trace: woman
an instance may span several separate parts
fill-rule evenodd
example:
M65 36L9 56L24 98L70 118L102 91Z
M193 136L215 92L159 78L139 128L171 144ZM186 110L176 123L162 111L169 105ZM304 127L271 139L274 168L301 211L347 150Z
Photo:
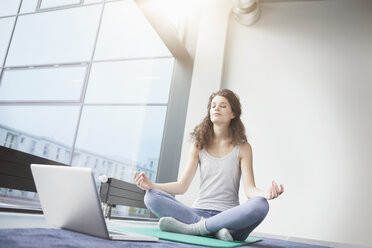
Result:
M269 189L265 191L256 188L252 166L252 151L245 134L245 128L240 118L241 112L241 106L238 96L229 90L225 89L212 94L209 99L207 115L191 134L194 142L191 148L187 165L180 178L177 182L163 183L152 183L144 173L134 174L134 179L138 187L147 191L145 197L145 204L154 214L160 217L159 226L161 230L196 235L203 235L212 234L220 239L229 241L236 240L245 240L252 231L261 223L268 213L269 207L267 200L275 199L285 190L282 184L279 188L274 181ZM186 192L196 172L199 164L201 180L199 194L191 209L178 201L171 195L182 194ZM238 193L241 176L243 182L244 190L248 200L240 205Z

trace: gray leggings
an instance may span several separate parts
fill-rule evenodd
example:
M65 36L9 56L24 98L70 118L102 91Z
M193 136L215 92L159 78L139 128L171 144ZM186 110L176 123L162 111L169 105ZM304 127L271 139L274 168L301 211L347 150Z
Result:
M205 209L190 208L178 201L171 195L165 192L158 190L148 190L144 200L147 207L158 217L172 217L186 224L191 224L200 221L201 217L206 218L206 227L209 232L214 233L223 228L227 228L235 240L245 240L254 229L263 221L267 214L269 209L269 205L266 199L262 197L255 197L248 200L240 205L224 211L209 210Z

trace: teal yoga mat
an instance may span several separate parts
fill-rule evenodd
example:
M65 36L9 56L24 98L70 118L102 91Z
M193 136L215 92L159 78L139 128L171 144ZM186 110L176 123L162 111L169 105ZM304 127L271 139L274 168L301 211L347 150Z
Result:
M244 241L231 241L233 242L219 240L211 237L206 237L189 235L169 232L164 232L157 228L139 228L117 227L112 229L120 230L152 236L160 238L160 239L172 241L184 243L204 246L215 247L234 247L243 245L256 242L261 240L258 238L253 237L249 237Z

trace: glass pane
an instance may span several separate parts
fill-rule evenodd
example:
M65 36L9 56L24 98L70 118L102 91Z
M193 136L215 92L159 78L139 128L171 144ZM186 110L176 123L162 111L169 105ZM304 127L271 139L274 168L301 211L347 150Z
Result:
M46 8L50 8L64 6L75 4L80 4L80 0L62 0L64 1L58 0L42 0L41 2L40 9Z
M39 69L5 70L0 86L0 101L28 101L39 100L43 101L52 100L80 100L82 90L86 71L86 66L80 66L78 67L44 68Z
M7 207L5 208L26 209L37 209L37 210L41 209L41 205L38 196L38 194L33 192L23 191L12 189L4 188L0 188L0 206Z
M0 66L2 66L6 55L6 52L8 48L13 27L14 25L15 17L10 17L8 18L1 18L0 21Z
M89 6L25 15L18 17L17 25L15 31L6 64L8 66L31 65L57 63L68 63L86 61L90 60L96 34L101 5L93 5Z
M168 102L169 93L173 70L174 58L168 59L140 60L113 62L95 63L92 67L86 98L86 102L91 103L164 103Z
M95 59L106 59L129 58L145 57L164 56L171 56L171 54L162 41L138 8L132 0L125 1L106 3L103 17L96 48L95 55Z
M96 180L100 174L131 182L133 174L136 169L140 169L146 173L152 181L155 181L157 170L167 106L86 106L83 110L75 149L72 162L72 166L85 166L93 168Z
M37 8L38 0L22 0L22 4L21 8L20 13L24 13L35 12Z
M0 106L0 145L48 159L69 164L78 115L79 113L79 107L71 106Z
M84 4L88 4L101 2L104 0L84 0Z
M15 15L17 14L20 2L20 0L1 0L0 3L0 17L3 16Z

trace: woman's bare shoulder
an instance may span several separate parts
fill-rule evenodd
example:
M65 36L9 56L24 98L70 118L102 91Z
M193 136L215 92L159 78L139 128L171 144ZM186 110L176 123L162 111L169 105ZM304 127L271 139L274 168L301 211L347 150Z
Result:
M252 156L252 149L251 145L247 142L245 142L240 145L239 156L241 158L245 158L243 157L250 156L248 157Z
M192 155L197 157L199 156L199 152L201 151L197 146L195 141L191 146L190 149L190 155Z
M241 144L240 145L240 149L243 150L241 149L246 150L251 150L252 149L250 143L246 141L247 142L245 142Z

